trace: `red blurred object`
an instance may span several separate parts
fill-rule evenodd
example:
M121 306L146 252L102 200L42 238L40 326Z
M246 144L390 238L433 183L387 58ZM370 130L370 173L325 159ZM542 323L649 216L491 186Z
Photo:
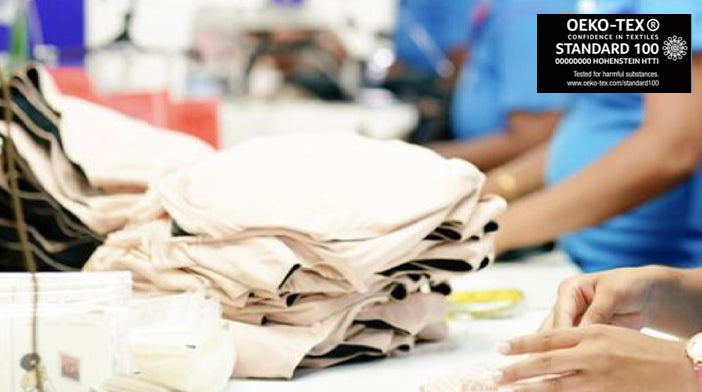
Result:
M168 116L167 112L171 106L171 98L167 91L160 91L158 92L146 92L124 93L104 95L99 96L95 102L120 112L134 118L142 120L159 127L167 127L168 123Z
M97 94L88 74L83 68L57 68L50 71L60 91L64 94L78 97L116 110L124 114L147 122L153 125L186 133L201 139L216 148L220 147L218 110L219 106L219 100L215 98L173 102L168 91L133 93L107 94Z
M219 149L220 143L219 119L218 112L220 104L219 99L213 99L189 100L172 103L167 112L167 127L173 129L180 130L206 141L214 147Z
M58 86L58 87L63 94L74 96L91 101L95 101L98 97L94 89L93 83L88 75L83 68L75 67L64 67L60 68L51 69L50 73L54 79Z

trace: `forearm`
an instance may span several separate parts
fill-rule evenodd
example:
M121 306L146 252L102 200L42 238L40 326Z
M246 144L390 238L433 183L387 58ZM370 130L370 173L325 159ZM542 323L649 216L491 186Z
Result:
M648 305L651 309L649 327L681 337L688 338L697 333L702 331L702 269L675 269L659 267L653 267L654 273L660 277L657 281L651 300Z
M470 141L460 142L437 143L429 146L442 155L451 158L462 158L474 164L483 171L488 171L513 160L528 151L548 141L559 119L560 113L555 111L537 113L516 111L509 115L506 129L496 132L489 136Z
M438 153L448 158L460 158L469 161L483 171L488 171L512 160L531 148L538 142L536 141L519 140L521 139L505 132L499 132L497 134L466 142L442 142L433 144L429 146Z
M639 131L595 163L555 187L533 194L514 203L501 219L502 229L497 238L498 249L502 251L532 245L551 240L563 234L597 224L644 202L680 183L690 174L686 168L675 166L677 160L675 146L667 146L656 136L644 131Z
M484 188L484 194L497 194L509 200L513 200L542 188L544 184L544 172L549 143L545 142L529 151L518 158L488 173L488 178ZM500 184L502 178L510 178L515 189L505 189L504 185Z

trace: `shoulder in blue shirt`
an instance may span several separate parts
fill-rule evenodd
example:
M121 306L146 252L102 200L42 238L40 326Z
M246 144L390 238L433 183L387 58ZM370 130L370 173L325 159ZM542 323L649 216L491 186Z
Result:
M564 96L557 94L537 94L537 13L573 13L575 6L574 0L504 0L496 1L486 0L475 6L474 11L485 14L476 16L472 33L473 41L470 59L463 68L455 93L452 111L452 125L456 137L460 139L473 139L504 131L509 114L516 111L542 112L560 109L564 102Z

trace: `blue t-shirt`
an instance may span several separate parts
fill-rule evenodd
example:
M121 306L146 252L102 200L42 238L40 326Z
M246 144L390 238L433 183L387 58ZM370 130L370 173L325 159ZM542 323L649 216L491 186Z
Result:
M436 72L435 65L429 57L434 57L433 53L426 54L424 49L416 42L416 34L426 34L441 56L447 56L452 49L465 46L467 42L470 10L475 0L401 0L397 23L394 34L394 42L397 58L408 66L418 71L432 74Z
M483 0L473 7L471 39L471 58L464 66L455 91L451 114L451 121L456 139L474 139L504 131L506 127L509 114L516 111L542 112L560 109L564 102L564 94L537 94L537 13L573 13L575 9L575 0Z
M702 265L702 177L699 173L694 178L671 191L629 212L618 216L600 225L565 236L560 241L561 247L587 272L620 267L637 266L654 263L683 267ZM552 140L548 162L547 179L550 184L555 184L573 175L598 159L634 133L641 124L644 112L643 94L620 93L600 94L593 93L572 95L572 105ZM651 14L682 13L692 13L692 52L702 52L702 0L595 0L593 13Z

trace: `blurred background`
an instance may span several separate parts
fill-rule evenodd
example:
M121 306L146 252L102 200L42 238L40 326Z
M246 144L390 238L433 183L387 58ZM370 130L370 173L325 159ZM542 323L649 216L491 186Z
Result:
M379 138L399 138L425 142L446 138L448 97L459 66L422 18L442 15L405 14L401 0L0 0L0 49L3 57L34 60L48 65L63 92L97 102L156 125L193 133L217 147L226 147L255 135L296 131L355 132ZM441 13L441 7L431 6L433 14ZM468 14L467 10L458 20L467 22ZM466 33L453 31L462 41ZM397 55L411 58L405 62Z

